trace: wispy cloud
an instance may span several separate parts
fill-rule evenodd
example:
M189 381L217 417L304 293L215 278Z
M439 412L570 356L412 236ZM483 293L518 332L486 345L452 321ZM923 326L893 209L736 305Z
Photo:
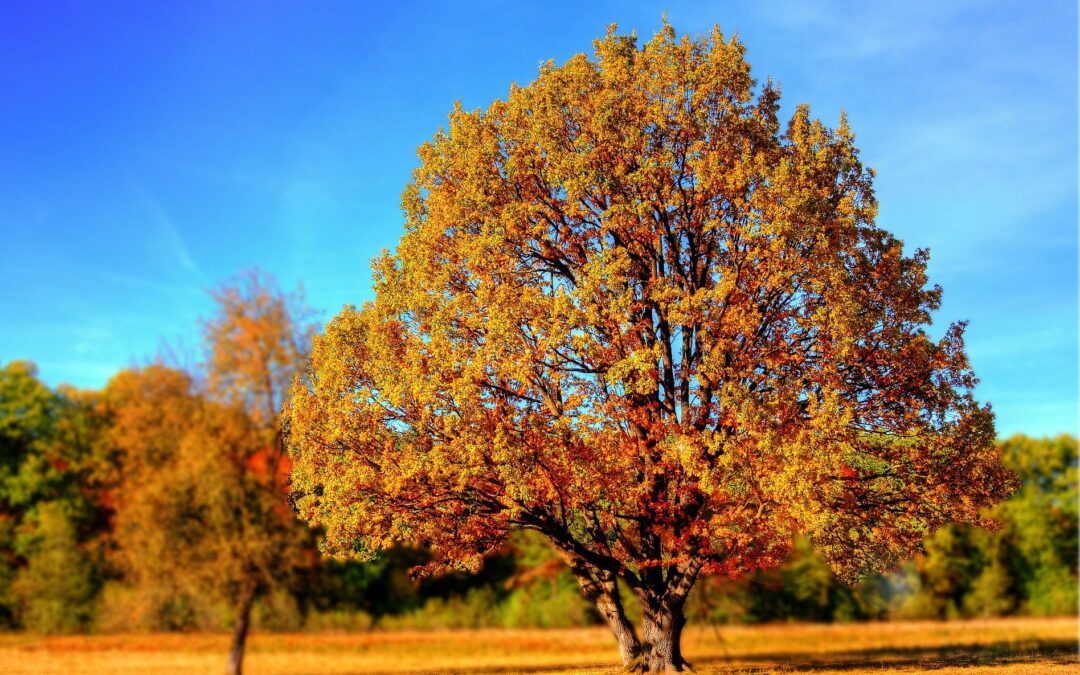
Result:
M41 375L46 381L58 384L67 384L87 388L97 388L102 386L121 368L128 364L107 359L100 360L84 359L45 359L37 362Z
M104 316L95 316L72 332L73 340L71 348L73 353L80 357L95 355L103 351L102 346L116 338L112 321Z
M930 3L849 3L843 2L809 3L796 0L780 0L756 5L760 18L784 31L806 35L813 35L815 39L805 44L812 46L818 57L844 59L898 57L919 48L948 26L951 20L979 4L970 0Z
M102 280L109 283L143 292L148 292L161 295L180 296L194 296L203 293L202 289L196 284L180 284L165 282L119 273L109 270L100 270L95 273Z
M975 344L969 346L969 355L974 359L989 361L995 359L1006 359L1021 355L1031 355L1052 354L1062 347L1067 348L1075 344L1076 334L1076 324L1064 321L1057 325L1009 334L1001 334L982 338Z
M168 213L158 199L139 182L131 176L129 182L139 205L151 226L160 243L173 254L176 260L182 268L202 278L207 278L193 258L185 241Z

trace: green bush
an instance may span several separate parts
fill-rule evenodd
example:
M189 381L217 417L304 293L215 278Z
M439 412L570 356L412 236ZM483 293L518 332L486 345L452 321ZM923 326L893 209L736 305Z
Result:
M46 502L38 510L25 546L27 566L20 570L14 583L14 590L20 601L21 611L21 623L29 630L42 633L71 633L87 629L93 618L96 589L92 576L92 567L78 546L74 527L62 503Z
M299 605L295 597L284 588L275 588L269 593L258 599L253 608L253 625L257 630L274 631L296 631L301 629L304 624L304 618L301 613Z
M571 627L587 625L595 622L595 613L593 609L582 596L580 591L575 583L567 584L565 579L557 578L536 583L512 592L499 607L499 623L505 628L542 628Z
M359 610L336 610L326 611L312 610L305 617L303 627L304 631L321 632L363 632L371 630L376 625L371 615Z

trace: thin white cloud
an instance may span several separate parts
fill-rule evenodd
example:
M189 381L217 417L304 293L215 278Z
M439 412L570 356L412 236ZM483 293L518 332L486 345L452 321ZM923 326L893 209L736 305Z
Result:
M280 193L280 213L289 231L291 261L294 272L298 273L317 264L315 245L316 232L335 220L337 216L334 202L325 183L312 176L298 176L287 182Z
M204 291L197 285L177 284L169 282L165 282L114 272L110 270L104 270L96 273L100 279L111 284L117 285L141 291L174 296L188 296L201 295Z
M95 355L108 350L102 349L116 338L112 321L102 316L96 316L73 332L72 353L80 357Z
M160 202L143 185L131 177L130 183L139 205L151 225L160 243L170 251L183 269L200 277L206 276L194 260L185 241L169 215Z
M87 359L47 359L36 362L43 380L50 383L59 384L68 384L82 388L100 388L114 375L128 364L110 359Z
M815 39L802 41L802 47L811 49L818 57L842 59L897 57L919 48L948 26L949 22L979 4L973 0L956 0L952 2L856 3L835 2L825 3L809 3L798 0L781 0L777 2L763 2L756 5L760 18L782 30L803 35L812 35Z
M968 350L969 355L973 360L986 361L1010 358L1020 355L1043 354L1054 355L1063 347L1067 348L1075 344L1076 336L1076 325L1064 322L1055 326L1004 335L983 336L977 341L969 343Z

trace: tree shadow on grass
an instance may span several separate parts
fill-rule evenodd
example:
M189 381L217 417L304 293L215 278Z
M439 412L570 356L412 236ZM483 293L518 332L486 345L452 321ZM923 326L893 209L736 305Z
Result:
M862 649L815 654L794 652L725 657L709 657L693 662L698 672L707 673L809 672L825 670L848 671L856 672L888 668L930 671L949 667L1000 666L1034 663L1046 665L1078 665L1078 643L1074 640L1039 640L1020 642L1001 642L976 645L949 644L932 647L907 647Z
M930 648L918 647L879 648L819 653L780 652L774 653L691 659L697 673L739 673L812 672L825 670L858 672L880 670L884 668L917 671L931 671L949 667L1021 665L1027 663L1043 665L1074 665L1079 663L1077 654L1078 642L1070 640L1034 640L1022 642L1001 642L978 645L942 645ZM486 666L417 671L410 671L412 675L464 675L468 673L490 675L531 674L586 671L616 674L621 671L610 662L553 664L541 666Z

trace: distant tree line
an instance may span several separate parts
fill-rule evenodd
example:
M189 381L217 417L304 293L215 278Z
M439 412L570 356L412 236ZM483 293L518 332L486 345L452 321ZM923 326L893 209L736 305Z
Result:
M365 564L322 559L317 551L317 534L296 521L287 496L288 457L282 452L278 414L282 395L306 359L314 326L300 296L281 292L271 278L253 272L214 291L217 313L201 325L204 345L198 364L185 368L158 362L120 372L99 392L44 385L31 362L14 360L0 368L0 627L50 633L125 630L235 630L234 669L238 672L248 626L274 630L366 629L374 627L568 626L597 622L595 611L580 596L576 581L543 539L521 532L477 572L414 580L407 571L426 562L424 551L396 548ZM815 621L1066 614L1077 611L1077 440L1070 436L1043 439L1015 436L999 444L1005 464L1021 478L1022 489L992 511L998 531L949 525L925 539L926 554L891 574L866 578L854 587L837 582L822 558L804 541L798 542L786 565L736 581L714 576L695 589L686 609L691 622Z
M736 582L710 578L694 607L698 620L749 622L788 620L815 621L842 621L895 618L944 619L1024 615L1068 615L1078 611L1077 556L1078 543L1077 438L1066 435L1039 439L1016 435L998 444L1005 463L1021 480L1021 489L990 512L1001 526L997 531L950 524L924 539L925 553L892 574L868 577L853 587L837 582L822 559L803 541L784 566Z

